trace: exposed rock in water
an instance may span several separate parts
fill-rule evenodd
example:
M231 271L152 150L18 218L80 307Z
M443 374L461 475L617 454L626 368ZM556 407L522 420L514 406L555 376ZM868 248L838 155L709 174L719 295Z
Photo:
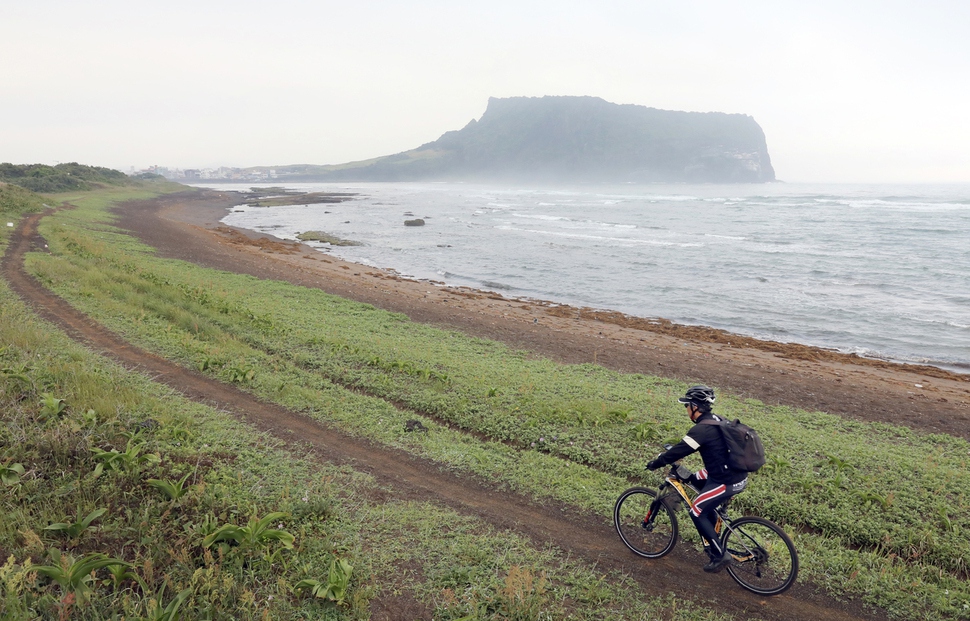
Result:
M345 240L325 232L319 231L306 231L308 232L299 233L295 236L301 241L315 241L329 244L332 246L359 246L364 245L360 242L349 240Z
M315 192L292 192L280 187L258 188L253 187L246 195L246 202L249 206L258 207L266 207L296 205L325 204L338 203L350 200L356 197L357 193Z

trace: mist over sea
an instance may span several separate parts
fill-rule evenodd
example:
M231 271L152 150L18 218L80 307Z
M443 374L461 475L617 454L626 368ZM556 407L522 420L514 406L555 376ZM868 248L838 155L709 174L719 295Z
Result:
M287 185L298 191L358 192L356 199L344 203L261 208L239 206L223 222L293 240L299 232L322 231L364 244L356 247L325 247L330 254L367 265L393 269L407 276L575 305L611 309L642 317L662 317L680 323L706 325L769 340L796 342L897 361L926 363L970 374L970 185L831 185L825 184L580 186L572 188L521 188L443 183L332 183ZM403 226L405 219L424 218L424 227ZM245 189L234 184L204 184L222 189Z

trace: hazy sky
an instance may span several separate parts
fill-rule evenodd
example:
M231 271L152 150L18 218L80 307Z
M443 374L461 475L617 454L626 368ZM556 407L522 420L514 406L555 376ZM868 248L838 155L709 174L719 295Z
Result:
M970 181L970 3L964 0L794 1L504 1L221 1L0 0L0 160L19 163L75 161L124 169L153 165L189 167L341 163L409 150L481 116L490 96L592 95L609 101L676 110L748 113L763 127L778 178L790 181Z

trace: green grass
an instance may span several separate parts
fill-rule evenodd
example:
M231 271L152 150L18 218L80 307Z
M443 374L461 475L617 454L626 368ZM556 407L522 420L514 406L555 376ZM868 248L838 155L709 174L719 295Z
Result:
M395 500L393 490L379 488L371 478L346 467L333 467L300 455L220 412L178 396L170 390L87 351L32 313L0 282L0 463L7 471L0 490L0 618L48 619L175 618L246 619L366 619L374 599L403 597L426 603L435 619L594 619L663 618L689 620L724 618L689 599L645 598L624 575L597 575L592 567L553 548L541 548L515 534L431 504ZM334 561L353 566L348 589L337 602L294 588L301 583L327 584ZM97 239L139 247L102 225L91 234ZM0 216L15 221L32 206L0 211ZM143 197L153 192L143 188L114 193L114 197ZM0 231L0 252L5 248L10 231ZM98 195L98 206L110 203ZM71 199L89 205L81 195Z
M7 163L0 163L0 182L8 182L35 192L58 192L88 190L93 186L114 185L127 185L133 181L122 172L108 168L87 166L74 163L59 164L52 166L41 164L19 165Z
M46 219L42 229L53 254L31 256L30 267L45 283L85 312L137 344L361 436L432 459L452 469L501 483L513 490L574 505L607 518L614 498L656 453L661 442L679 439L688 425L674 399L686 386L663 378L615 373L594 365L564 366L494 343L409 322L406 317L298 287L215 271L154 257L150 249L112 229L103 207L116 197L91 196L73 200L80 208ZM905 618L967 618L970 613L970 591L965 580L970 553L968 443L948 436L920 434L904 428L848 421L834 415L771 406L721 393L718 413L741 419L759 429L772 459L734 507L772 518L794 531L803 560L803 576L843 596L865 599ZM406 434L402 422L419 417L432 431L427 434Z
M44 206L44 200L41 196L15 185L0 182L0 214L4 214L6 220L0 224L4 230L0 235L6 237L11 231L7 224L10 218L18 218L23 214L42 210Z

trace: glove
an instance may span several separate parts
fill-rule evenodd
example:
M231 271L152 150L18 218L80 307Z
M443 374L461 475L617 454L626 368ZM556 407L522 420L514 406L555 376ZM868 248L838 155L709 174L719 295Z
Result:
M650 461L646 466L647 469L652 471L663 467L665 464L661 462L659 458Z

